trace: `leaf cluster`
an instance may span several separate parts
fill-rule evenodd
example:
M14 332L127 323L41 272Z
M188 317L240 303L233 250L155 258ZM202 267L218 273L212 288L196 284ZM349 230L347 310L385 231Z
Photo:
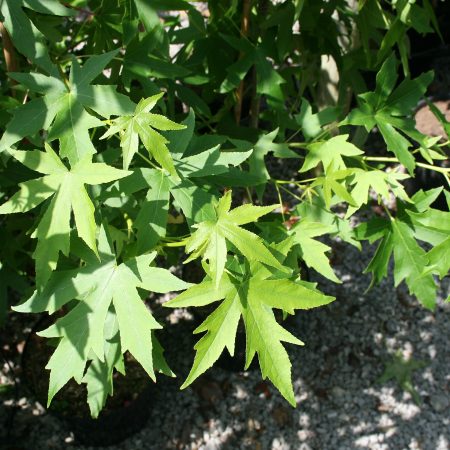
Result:
M423 135L416 128L411 114L433 79L431 71L411 79L409 65L409 30L425 35L439 30L430 2L360 0L354 10L343 0L269 2L256 0L249 9L237 2L209 2L207 12L184 0L110 2L103 0L79 0L65 3L54 0L5 0L1 3L3 52L0 69L0 226L4 244L0 249L0 321L10 314L7 298L13 288L22 300L12 308L18 313L49 313L55 321L40 335L57 343L46 369L50 370L49 404L71 377L87 386L90 411L96 418L112 393L114 372L126 372L124 353L129 352L155 382L157 372L173 376L157 337L169 326L153 312L164 293L171 296L165 307L199 308L209 304L214 308L193 333L202 334L195 346L196 354L184 388L210 368L225 350L233 356L238 327L242 324L246 335L246 369L257 356L263 379L268 377L290 404L296 405L287 344L304 345L283 324L283 318L302 310L325 306L335 300L306 279L301 267L306 265L312 273L336 283L341 282L331 260L330 237L361 248L361 241L378 244L367 270L376 284L386 277L392 260L395 284L403 282L427 309L435 306L437 279L447 276L450 265L449 169L445 165L448 142ZM324 100L323 55L331 56L339 72L339 90L332 100ZM440 187L411 194L404 186L422 168L441 177ZM194 285L173 274L182 261L187 272L196 265L202 270L202 280ZM373 156L366 136L377 128L389 153ZM446 196L447 210L435 209L437 196ZM368 219L355 226L354 215L361 210ZM446 131L450 125L436 112Z

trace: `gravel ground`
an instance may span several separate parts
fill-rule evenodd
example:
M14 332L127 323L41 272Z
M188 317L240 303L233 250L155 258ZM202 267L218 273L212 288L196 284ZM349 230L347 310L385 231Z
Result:
M336 286L321 278L316 279L325 292L338 297L335 303L327 307L298 314L287 326L306 343L305 347L288 346L293 366L293 378L298 406L295 410L285 402L269 382L263 382L258 370L234 373L218 368L211 369L191 387L183 391L177 390L188 369L193 357L192 321L189 315L176 310L167 319L174 323L168 328L163 340L169 361L179 375L178 379L161 379L157 386L146 427L120 444L108 448L128 450L144 449L203 450L233 449L272 450L408 449L435 450L449 450L450 434L450 354L448 339L450 335L449 304L442 303L450 291L449 278L441 282L438 307L435 312L426 311L401 287L394 289L392 277L366 293L370 278L360 274L372 255L370 250L359 252L346 244L334 241L334 269L344 283ZM14 444L3 448L35 450L62 449L86 450L92 447L77 446L70 431L19 390L19 400L10 442ZM424 366L412 372L412 383L420 397L420 405L393 380L382 383L376 382L398 351L405 360L424 361ZM14 400L6 398L0 417L2 425Z

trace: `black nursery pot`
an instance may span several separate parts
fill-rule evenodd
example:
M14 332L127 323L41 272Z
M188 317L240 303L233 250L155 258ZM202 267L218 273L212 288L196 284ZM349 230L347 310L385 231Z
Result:
M105 446L117 444L138 431L145 425L150 415L151 410L150 406L155 392L154 384L138 363L130 356L126 361L126 377L119 374L114 375L114 397L109 397L104 408L97 419L91 418L87 402L87 392L85 384L78 385L72 378L67 384L54 398L48 412L62 421L67 429L72 432L77 443L93 446ZM49 372L45 367L54 349L48 344L48 340L38 336L36 332L49 326L51 322L48 317L43 317L35 326L27 339L22 358L22 382L41 405L46 405L48 388Z

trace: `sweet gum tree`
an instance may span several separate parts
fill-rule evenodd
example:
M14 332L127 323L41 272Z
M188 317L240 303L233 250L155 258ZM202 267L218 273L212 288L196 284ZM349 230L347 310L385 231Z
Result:
M0 292L3 321L11 305L8 297L13 287L22 299L12 310L27 313L47 312L55 317L53 324L39 334L59 342L46 367L50 372L48 403L71 378L86 384L91 415L98 416L112 390L113 371L124 372L124 352L130 352L154 381L158 372L173 376L156 336L165 332L145 302L149 293L182 292L164 305L168 307L199 307L213 304L213 309L194 333L202 333L185 387L211 367L225 350L233 354L239 322L243 321L246 337L246 368L257 357L263 378L269 378L289 403L296 405L286 344L304 345L273 313L279 309L285 315L328 304L335 300L301 277L302 263L335 283L340 282L329 261L330 248L319 239L325 236L336 237L361 249L361 240L377 246L367 270L376 284L386 276L392 258L395 284L404 282L425 308L435 308L436 279L447 275L450 265L450 214L432 207L437 197L444 194L449 204L449 171L444 164L448 142L419 133L411 116L433 79L432 71L412 77L409 68L409 31L423 35L440 31L430 1L261 0L219 1L198 4L181 0L71 0L2 0L1 9L3 52L0 70L1 93L0 188L1 207ZM408 195L403 184L421 169L439 174L442 186ZM176 262L199 260L204 274L200 284L187 283L168 270ZM372 129L378 130L386 150L375 156L366 141ZM375 204L384 208L355 227L352 215ZM450 125L435 111L448 134ZM326 82L325 72L338 83Z

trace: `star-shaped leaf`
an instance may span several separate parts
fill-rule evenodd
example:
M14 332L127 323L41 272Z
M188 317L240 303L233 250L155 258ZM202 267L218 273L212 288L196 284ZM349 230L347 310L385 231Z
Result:
M300 170L300 172L305 172L314 168L321 162L325 171L335 171L347 168L342 156L348 156L348 157L360 155L364 153L354 145L348 142L348 135L338 135L326 141L317 142L309 144L307 148L308 153L307 154L303 165Z
M343 123L364 126L368 131L377 126L387 145L388 150L394 153L398 159L408 170L410 174L414 174L415 162L414 157L410 151L411 143L404 137L403 133L426 148L427 144L425 137L415 129L415 123L409 116L433 79L433 72L427 72L412 80L407 78L394 89L398 78L397 71L397 62L393 53L384 63L377 75L375 91L358 95L359 107L353 109Z
M313 189L317 187L321 188L326 207L329 208L332 204L344 201L352 206L356 206L356 203L351 194L350 194L346 185L347 180L353 172L353 169L347 169L335 170L330 165L326 171L326 175L317 177L314 182L310 184L309 188ZM336 199L333 193L334 193L337 197Z
M239 226L255 221L260 217L276 209L279 205L274 205L261 207L248 204L240 206L230 211L231 205L231 191L227 191L217 204L215 208L215 220L208 220L195 225L196 230L187 241L186 246L187 253L192 253L186 263L201 256L203 260L209 261L216 285L218 285L224 271L227 254L226 240L230 242L249 260L259 261L284 271L284 269L263 243L258 236Z
M134 108L134 103L126 96L117 92L112 85L90 85L117 53L117 50L100 55L96 55L89 58L82 67L73 57L69 81L64 80L59 76L47 76L37 73L13 73L9 75L35 93L41 93L43 97L36 98L16 108L12 119L7 125L6 130L0 141L0 150L4 150L25 136L32 136L42 129L46 130L52 125L47 140L51 141L57 138L61 140L62 157L67 157L72 165L87 155L91 155L96 152L90 139L88 130L93 127L104 126L101 121L88 112L86 108L91 109L101 116L108 118L112 115L121 115L131 113Z
M307 266L313 268L322 275L337 283L341 282L337 277L330 265L329 257L325 254L331 250L330 247L313 238L324 234L334 232L333 227L316 222L310 222L306 220L301 220L292 228L291 232L294 237L294 241L299 247L299 255L305 262Z
M138 149L140 139L144 146L152 157L165 169L173 176L178 177L175 169L173 160L167 145L170 142L163 136L155 130L170 131L186 129L186 125L178 124L161 115L155 114L149 112L163 95L163 92L140 101L133 114L123 116L113 121L111 127L101 138L107 138L119 132L123 157L123 168L127 169Z
M268 269L258 262L252 262L247 272L235 278L224 273L218 284L207 277L203 282L190 288L174 299L166 303L165 306L176 307L201 306L224 299L216 309L194 332L207 332L195 345L196 353L193 366L182 387L188 386L200 375L213 365L226 347L233 357L234 343L239 320L242 315L246 332L246 366L248 368L257 352L263 378L268 377L291 404L296 405L291 379L291 363L282 342L303 345L303 343L280 325L277 321L272 310L276 308L291 314L297 309L309 309L330 303L334 298L323 295L311 284L284 278L272 279L273 271ZM285 243L281 243L275 250L284 258L281 248ZM291 246L291 241L287 247Z
M45 176L20 183L20 190L10 198L7 202L0 206L0 214L7 214L30 211L48 198L52 197L33 235L39 239L33 256L36 261L36 282L41 288L49 278L51 273L56 267L60 251L67 256L69 252L71 226L70 222L71 212L73 213L78 234L94 252L97 252L96 243L96 225L94 215L94 206L84 186L85 184L94 185L110 182L127 176L129 172L117 169L102 163L92 163L89 155L78 162L69 170L47 143L45 152L37 150L29 151L8 150L12 156L27 167Z
M368 202L371 187L379 196L388 201L391 190L395 196L409 202L409 198L402 185L399 181L410 177L408 175L393 171L388 172L380 170L365 170L357 168L352 168L352 176L350 183L353 187L351 195L357 206L350 206L347 211L346 217L350 217L355 211Z
M114 337L113 329L106 329L108 310L117 321L120 338L120 354L129 351L142 366L153 380L155 379L154 366L152 354L152 330L161 328L142 301L137 288L160 293L185 289L188 285L173 275L167 270L150 266L157 253L139 256L121 264L117 263L106 234L102 226L99 237L99 252L101 260L77 269L54 272L48 283L41 292L37 291L24 303L14 308L18 312L38 312L47 311L51 313L58 310L72 300L78 300L77 304L47 329L39 333L43 337L61 339L47 366L51 370L48 400L49 404L55 395L73 376L78 383L91 376L85 370L87 362L94 359L94 364L117 364L116 350L110 346ZM111 367L101 369L110 371ZM110 350L115 356L109 355Z
M419 244L416 239L434 241L434 246L443 243L448 236L449 231L444 230L450 222L447 217L440 226L441 229L431 227L425 223L420 224L420 219L424 220L419 213L415 219L420 225L416 228L409 218L405 217L406 214L411 215L400 210L399 217L390 219L375 218L366 223L360 225L357 230L360 239L367 239L370 243L382 239L373 257L365 271L374 273L372 283L377 283L387 275L389 261L393 253L394 259L394 279L396 287L404 279L411 293L415 295L424 306L433 310L436 302L436 284L433 277L432 272L441 272L435 267L436 263L435 257L430 262L430 256ZM443 257L442 263L445 267L447 259ZM400 209L404 206L399 201Z

